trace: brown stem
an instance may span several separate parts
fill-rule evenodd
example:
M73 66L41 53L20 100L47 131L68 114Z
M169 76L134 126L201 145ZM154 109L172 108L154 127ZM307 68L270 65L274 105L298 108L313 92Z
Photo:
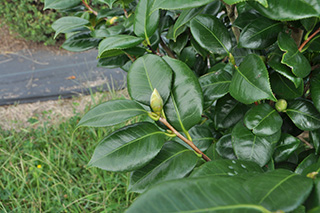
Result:
M303 48L315 35L320 32L320 26L312 35L308 37L308 39L303 42L299 48L299 50L300 52Z
M171 50L164 42L160 36L160 43L163 48L167 53L170 57L176 59L175 55L174 54Z
M125 52L125 53L129 59L133 62L136 60L132 57L132 56Z
M86 7L89 11L90 11L95 15L97 16L99 14L94 10L87 4L85 0L82 0L82 2Z
M165 118L160 117L159 120L161 122L166 126L178 137L186 143L195 151L199 154L201 154L203 159L206 161L211 161L211 159L207 156L200 150L195 146L193 142L189 140L182 135L173 127L169 124Z
M222 2L225 6L227 11L227 14L231 23L232 24L233 24L235 20L236 20L238 15L237 13L236 6L235 4L231 5L229 5L222 1ZM237 41L238 43L240 35L240 31L239 28L232 26L232 28L233 34L234 34Z
M311 149L315 148L307 141L302 137L302 134L298 135L297 138L301 141L307 145L305 146L307 146Z
M149 45L147 45L150 50L151 50L153 54L158 55L158 53Z

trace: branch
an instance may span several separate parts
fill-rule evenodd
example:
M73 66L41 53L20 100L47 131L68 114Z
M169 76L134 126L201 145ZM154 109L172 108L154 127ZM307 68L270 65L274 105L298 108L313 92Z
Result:
M161 37L160 35L160 43L163 48L167 53L170 57L176 59L175 55L174 54L171 50L164 42Z
M195 146L193 142L189 140L182 135L167 122L167 120L161 117L159 119L160 123L161 122L166 126L178 137L186 143L195 151L199 154L201 154L203 159L206 161L211 161L211 159L207 156L200 150Z
M305 145L311 149L315 148L309 143L309 142L305 140L302 136L303 133L299 135L298 134L297 138L304 143L305 143Z
M90 12L91 12L95 15L97 16L99 14L94 10L87 4L85 0L82 0L82 2Z
M229 5L222 1L222 2L225 6L227 11L227 14L229 18L231 24L233 24L236 19L238 15L237 13L236 6L235 4L231 5ZM238 43L240 35L240 30L236 27L232 26L232 28L233 34L234 34L237 41Z
M308 39L303 42L299 48L300 53L301 51L306 44L318 33L320 32L320 26L312 35L308 37Z

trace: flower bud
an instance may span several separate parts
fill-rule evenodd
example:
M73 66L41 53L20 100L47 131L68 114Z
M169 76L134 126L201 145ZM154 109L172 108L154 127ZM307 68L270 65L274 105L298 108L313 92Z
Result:
M279 99L275 105L276 110L279 112L284 112L287 108L287 104L286 100L282 99Z
M150 105L153 111L154 112L158 115L160 116L163 108L163 101L158 91L156 90L158 89L154 89L154 90L151 96L150 101Z

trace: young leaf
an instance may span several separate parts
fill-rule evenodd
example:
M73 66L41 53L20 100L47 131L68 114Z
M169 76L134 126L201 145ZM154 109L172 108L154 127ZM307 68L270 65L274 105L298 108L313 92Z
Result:
M61 47L69 51L75 52L79 52L84 51L97 47L101 39L93 38L92 39L91 32L89 31L87 32L81 32L73 35L66 40Z
M282 1L276 0L268 0L268 7L265 7L258 3L252 1L248 1L249 4L260 13L264 16L274 20L288 21L302 19L312 17L319 17L320 11L319 1L309 0L280 0Z
M299 206L302 205L310 193L313 185L313 183L311 179L289 171L287 170L280 169L269 172L257 175L252 178L248 179L244 184L244 186L255 200L259 204L271 211L276 211L281 209L282 211L289 212L295 209ZM284 197L284 193L288 195ZM293 196L288 196L290 195L295 195Z
M259 136L255 135L242 124L240 121L232 130L232 142L236 156L239 158L237 159L252 161L260 165L261 167L267 164L273 154L273 150L281 135L281 130L273 135L269 136Z
M227 135L222 136L216 144L216 150L219 155L223 158L228 159L237 159L236 155L235 154L233 149L232 142L231 134L227 134Z
M218 18L208 15L201 14L197 16L192 20L190 24L191 32L194 38L199 44L202 47L207 50L211 53L223 54L227 54L231 51L232 45L230 35L226 27L222 24Z
M320 114L311 102L306 100L296 100L288 102L288 107L286 111L287 114L293 122L299 129L309 131L315 130L320 128Z
M236 67L236 71L232 79L229 89L232 96L239 101L246 104L250 104L254 102L259 100L266 99L277 101L277 100L272 93L270 86L268 72L264 63L260 57L254 54L250 54L245 57L241 64L239 68Z
M166 102L170 94L171 85L172 81L172 71L169 65L163 61L161 57L154 55L149 54L139 58L132 65L128 73L127 79L128 91L131 97L135 100L149 106L150 104L150 99L151 95L155 88L157 89L162 98L164 103Z
M251 130L255 135L260 136L269 136L274 134L280 130L283 122L281 117L276 110L272 108L269 104L264 103L253 107L248 111L244 117L244 123L247 128Z
M285 134L282 134L274 153L274 158L275 162L280 163L278 162L286 161L295 150L299 147L300 143L301 143L299 139L288 134L284 133Z
M61 0L45 0L44 2L44 6L43 10L49 9L53 9L57 10L70 8L75 6L79 4L82 1L80 0L67 0L69 1Z
M97 167L105 170L112 171L132 171L140 168L144 166L154 158L158 153L162 147L166 139L165 133L159 130L154 124L145 122L146 123L139 123L124 127L114 132L102 140L96 148L92 157L89 163L89 165Z
M181 145L177 143L169 141L163 147L157 156L149 163L144 167L137 170L132 173L130 179L130 183L128 191L131 191L141 193L150 187L157 183L175 179L183 178L184 177L191 172L196 165L199 158L194 152L193 150L188 149Z
M229 95L226 95L218 100L215 107L214 113L214 117L213 119L215 128L218 129L227 129L231 127L237 123L243 117L247 110L247 106L239 102L234 99Z
M285 52L283 55L282 60L281 62L291 68L293 73L298 77L304 78L304 77L308 76L311 71L311 67L309 62L305 56L299 51L297 46L293 39L287 34L285 33L280 33L278 37L278 45L281 50Z
M154 6L155 0L140 0L136 8L135 14L134 25L134 32L137 36L142 37L146 40L149 45L151 45L149 38L154 34L158 26L159 22L160 15L159 10L157 10L151 11L152 7L153 4Z
M111 100L98 105L87 112L82 118L77 125L77 128L83 126L99 127L112 126L124 122L133 117L148 113L142 106L135 102L131 100Z
M85 19L77 17L71 16L66 16L68 17L63 17L55 21L52 25L52 27L56 32L54 36L55 39L60 33L67 33L84 26L89 23L89 21Z
M172 69L174 73L174 80L172 88L170 97L167 103L164 107L164 111L170 124L175 127L179 131L186 131L196 124L200 122L203 109L203 97L201 88L197 78L190 68L184 63L178 60L166 56L162 58L169 64ZM159 79L156 80L160 81Z
M101 41L98 48L99 52L98 57L100 58L114 56L119 55L125 53L121 50L134 47L141 43L144 39L133 36L127 35L113 35L115 36L110 36Z
M221 69L215 72L211 72L207 74L200 77L199 80L203 93L204 97L205 109L209 107L213 102L214 101L222 97L229 92L229 86L231 82L232 76L227 72L223 69Z
M258 164L257 164L253 162L240 160L214 160L216 161L211 161L204 164L197 169L192 172L190 176L191 177L202 177L214 175L217 176L234 176L239 174L253 172L258 173L262 173L263 171Z
M256 19L251 23L244 28L241 32L238 45L241 47L245 48L256 49L264 49L268 47L272 44L276 42L277 40L278 33L282 30L283 27L281 22L276 22L271 20L264 17L261 17Z
M319 112L320 112L320 74L316 74L318 75L314 75L311 79L311 89L310 87L311 97L312 99L315 107L316 107Z
M248 193L242 188L243 179L234 177L224 177L208 176L210 177L192 178L171 181L164 184L160 184L154 187L143 194L131 205L127 211L128 213L135 212L151 212L155 213L170 212L239 212L266 213L270 212L260 205L256 205Z

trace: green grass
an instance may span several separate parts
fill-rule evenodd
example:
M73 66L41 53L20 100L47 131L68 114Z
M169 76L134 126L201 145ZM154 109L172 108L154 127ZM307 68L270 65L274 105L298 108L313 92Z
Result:
M73 140L71 140L73 131L81 116L77 115L59 125L53 126L45 126L35 129L26 129L20 132L0 130L0 212L117 212L123 212L130 204L136 196L136 194L126 192L128 185L128 173L114 173L91 167L86 167L97 144L103 137L112 132L115 128L102 128L98 129L86 128L80 128L74 134Z

